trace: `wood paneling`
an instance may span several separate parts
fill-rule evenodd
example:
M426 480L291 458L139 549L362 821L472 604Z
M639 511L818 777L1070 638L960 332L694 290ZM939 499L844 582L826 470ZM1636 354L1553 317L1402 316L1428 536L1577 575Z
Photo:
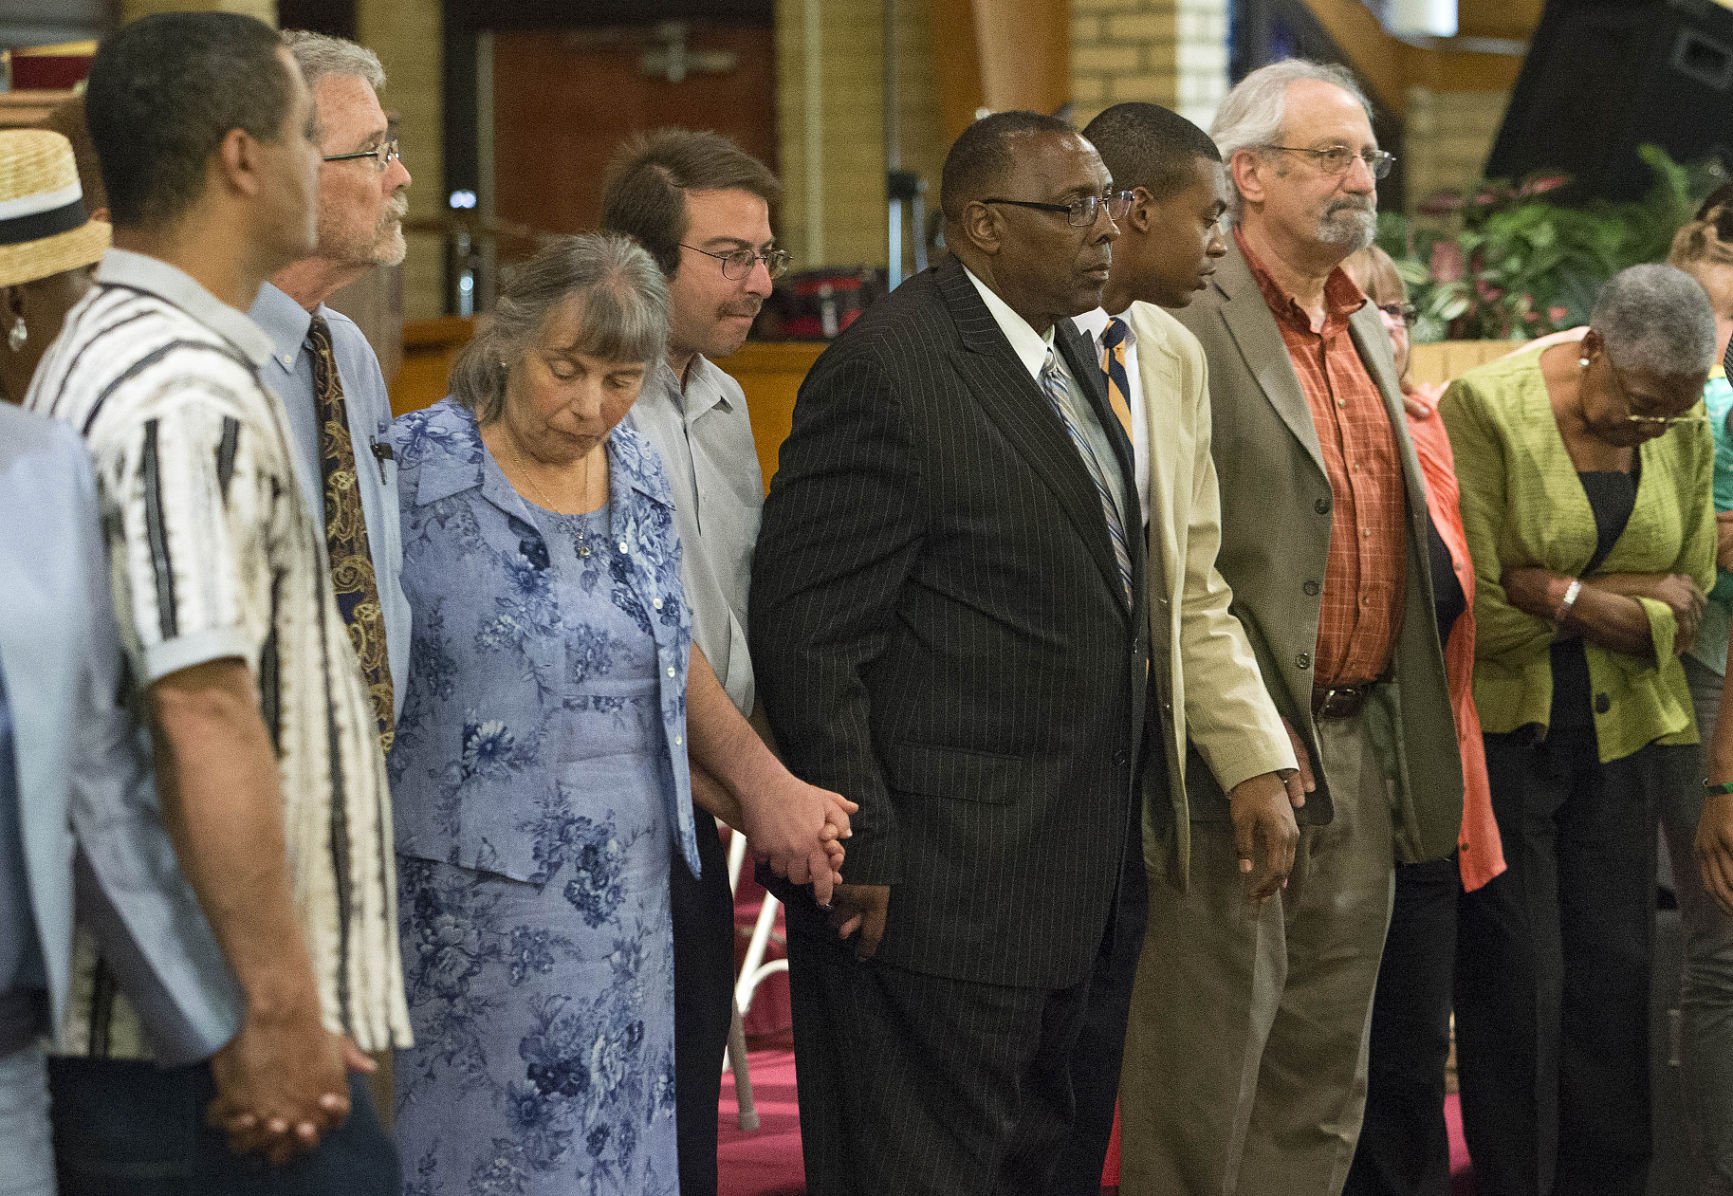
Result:
M605 166L614 152L631 133L666 126L710 128L729 136L775 170L776 160L773 34L769 28L693 23L688 53L726 52L737 56L737 67L724 73L694 72L678 83L645 74L641 60L652 45L642 29L599 29L500 33L494 43L494 78L496 211L500 218L547 232L572 233L594 228L599 218Z
M1071 100L1071 44L1070 7L1067 0L928 0L945 141L949 145L975 118L976 110L983 107L996 111L1020 108L1052 113Z

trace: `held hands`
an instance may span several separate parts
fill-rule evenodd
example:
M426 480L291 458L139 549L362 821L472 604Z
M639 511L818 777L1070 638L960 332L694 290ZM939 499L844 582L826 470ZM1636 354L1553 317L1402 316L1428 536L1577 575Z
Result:
M773 873L797 885L812 884L819 905L830 906L834 888L840 884L844 849L841 841L851 836L849 816L860 809L857 804L834 792L805 783L782 769L777 776L742 799L742 816L749 845L755 854L768 863Z
M1725 913L1733 914L1733 794L1712 794L1706 795L1695 838L1695 852L1701 877L1705 888Z
M1242 876L1251 876L1248 898L1255 905L1260 905L1285 886L1293 865L1299 837L1288 782L1273 772L1250 778L1235 786L1228 796L1238 867ZM1260 841L1262 845L1261 861L1254 866Z
M351 1111L345 1070L372 1071L374 1064L347 1040L324 1030L314 997L277 1012L250 1012L238 1034L212 1057L212 1071L218 1094L207 1110L206 1123L227 1133L230 1149L239 1154L260 1151L273 1166L283 1166L295 1156L317 1147L322 1134L341 1127Z

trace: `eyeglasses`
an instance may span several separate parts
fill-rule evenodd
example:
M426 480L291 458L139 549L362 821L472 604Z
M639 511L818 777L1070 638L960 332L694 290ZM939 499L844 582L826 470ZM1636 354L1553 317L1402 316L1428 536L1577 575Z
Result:
M373 148L344 154L323 156L322 162L339 162L372 158L378 171L382 173L387 170L392 162L400 160L399 139L392 138Z
M1077 198L1065 204L998 198L986 198L979 201L984 204L1002 204L1044 211L1066 214L1069 226L1080 228L1092 228L1104 206L1111 220L1117 222L1123 219L1129 210L1134 197L1132 191L1118 191L1100 195L1090 195Z
M1336 145L1321 149L1275 145L1264 145L1262 149L1309 155L1324 174L1332 176L1340 175L1348 171L1356 159L1363 161L1374 180L1381 180L1388 176L1396 160L1395 155L1381 150L1373 149L1357 152L1344 145Z
M1675 416L1659 416L1638 414L1631 410L1631 401L1616 367L1608 355L1605 359L1607 370L1612 379L1612 386L1619 400L1626 410L1625 421L1643 428L1654 428L1664 432L1678 425L1708 424L1708 416L1701 414L1691 414Z
M1377 310L1394 320L1399 320L1406 325L1412 326L1416 321L1418 314L1417 306L1409 302L1376 303Z
M786 273L792 256L786 250L773 249L760 254L749 248L743 248L726 253L718 253L681 243L682 248L689 249L720 261L723 276L729 280L740 281L748 277L757 263L763 263L771 280L776 280Z

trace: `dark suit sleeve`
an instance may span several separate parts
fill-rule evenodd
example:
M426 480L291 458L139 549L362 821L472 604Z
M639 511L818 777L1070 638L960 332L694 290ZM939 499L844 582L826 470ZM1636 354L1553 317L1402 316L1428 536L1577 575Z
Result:
M820 364L803 387L766 506L754 562L750 609L751 644L760 691L782 750L796 773L858 801L844 874L853 883L897 884L902 878L896 821L873 740L873 695L867 676L898 627L897 605L921 546L920 472L906 418L883 367L863 352Z

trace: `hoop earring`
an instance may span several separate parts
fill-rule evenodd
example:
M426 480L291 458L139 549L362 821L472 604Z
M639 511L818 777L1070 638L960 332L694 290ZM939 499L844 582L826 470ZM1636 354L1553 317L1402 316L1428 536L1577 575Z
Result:
M14 322L7 334L7 341L9 349L14 353L20 352L28 340L28 329L24 319L21 315L16 317Z

